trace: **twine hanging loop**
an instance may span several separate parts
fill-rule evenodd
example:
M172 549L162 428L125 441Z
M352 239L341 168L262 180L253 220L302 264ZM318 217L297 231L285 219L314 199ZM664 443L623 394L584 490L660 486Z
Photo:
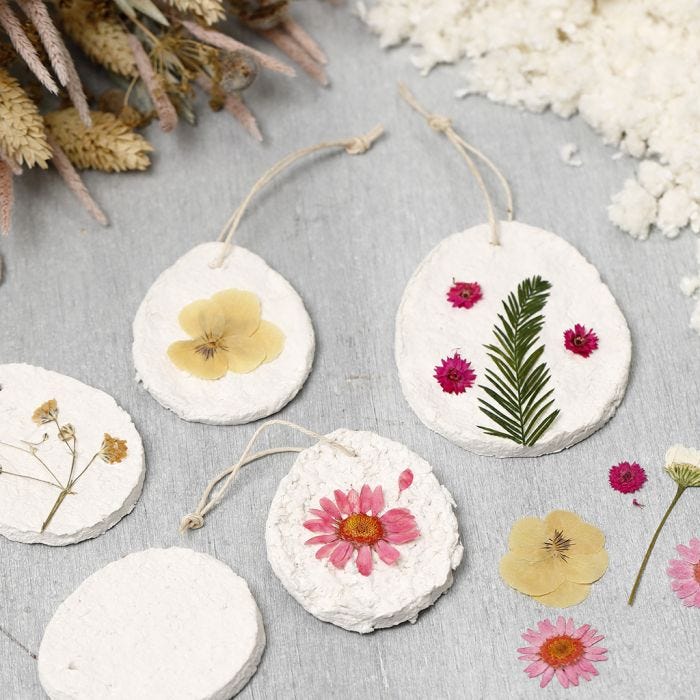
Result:
M404 83L399 83L399 95L418 113L424 117L430 128L437 132L444 134L464 159L473 175L485 199L490 229L490 243L494 245L500 245L499 224L495 215L494 206L487 187L479 170L470 153L483 162L497 177L504 191L506 198L507 221L511 221L513 217L513 199L510 187L505 177L493 162L483 153L460 137L454 129L452 120L445 116L431 113L420 104Z
M254 444L261 433L268 428L275 425L286 426L324 443L350 457L357 457L355 451L334 440L291 422L279 419L273 419L265 422L259 426L250 439L237 462L220 473L209 482L195 510L182 518L180 524L180 533L182 534L191 529L200 529L204 524L205 517L222 499L242 467L264 457L274 454L294 452L301 452L302 448L292 446L272 448L255 453L251 452ZM221 487L216 492L212 494L216 486L221 483Z
M336 148L342 148L348 155L360 155L368 151L376 140L381 136L384 130L382 125L378 125L365 134L353 137L322 142L293 152L280 160L271 167L256 181L248 194L226 223L221 232L218 240L224 243L220 255L209 266L213 268L220 268L232 248L231 242L239 226L241 220L248 206L257 193L275 177L297 161L307 156L322 150Z

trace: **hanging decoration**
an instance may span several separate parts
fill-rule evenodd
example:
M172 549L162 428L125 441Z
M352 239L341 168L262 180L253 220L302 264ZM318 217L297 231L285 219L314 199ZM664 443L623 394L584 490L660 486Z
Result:
M201 528L208 513L220 502L242 466L276 452L299 452L291 470L281 481L271 505L265 530L269 564L290 594L311 614L348 630L364 633L409 621L415 621L420 611L432 605L453 583L453 570L459 565L463 553L451 497L435 477L429 464L402 445L370 432L338 429L324 437L283 420L271 420L258 427L237 463L211 480L195 511L182 519L181 530ZM272 424L291 427L318 440L311 448L279 447L252 454L251 450L259 434Z
M163 700L186 698L193 700L227 700L240 691L257 670L266 642L261 615L245 581L223 563L208 555L181 548L144 550L110 563L90 576L59 606L45 630L38 656L39 678L44 689L51 700L93 700L106 697Z
M614 414L625 393L631 357L631 337L626 321L596 269L558 235L512 220L513 204L509 184L492 161L458 135L448 118L427 112L402 84L400 95L457 149L474 176L486 203L488 223L448 236L427 255L406 286L396 319L395 353L402 390L411 407L426 426L474 453L499 457L540 455L566 449L596 431ZM484 163L501 183L506 197L507 221L497 221L494 204L473 157Z
M278 162L259 179L224 227L219 241L198 245L160 275L147 293L137 312L133 326L133 356L137 377L158 402L185 420L227 425L246 423L276 413L297 394L310 372L314 354L315 340L311 321L300 297L290 284L255 254L231 242L245 211L256 194L277 175L302 158L325 149L342 149L351 156L365 153L382 133L380 126L363 136L325 142L293 152Z
M69 377L37 367L24 364L0 365L0 401L3 419L0 423L0 534L19 542L65 545L101 535L133 509L141 493L145 474L145 461L141 440L129 416L106 394Z

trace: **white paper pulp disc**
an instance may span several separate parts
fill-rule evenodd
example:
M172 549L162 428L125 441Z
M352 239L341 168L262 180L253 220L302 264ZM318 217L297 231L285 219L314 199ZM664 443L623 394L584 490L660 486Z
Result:
M322 442L300 453L289 473L282 479L271 506L266 529L268 558L274 571L290 594L308 611L320 619L352 631L364 633L416 619L420 611L430 606L452 585L454 569L459 565L463 554L451 496L435 477L429 464L403 445L370 432L358 432L342 429L326 436L356 451L357 457L351 457ZM360 495L365 484L374 489L381 486L384 503L378 514L382 525L382 539L399 554L391 565L380 559L377 549L370 549L371 574L361 575L358 562L360 550L353 545L343 569L333 565L331 556L317 557L322 544L304 544L312 537L325 535L305 528L304 523L317 518L310 509L322 509L321 499L327 498L337 504L335 490L347 494L352 488ZM413 477L412 483L399 493L399 477L409 469ZM341 519L348 523L346 513L331 526L339 532ZM346 540L339 539L336 547L349 545ZM385 544L377 544L380 550L387 556ZM398 542L406 533L409 543ZM375 511L360 507L372 515Z
M245 581L223 563L207 555L180 548L144 550L111 563L90 576L60 605L47 627L40 647L38 665L41 683L51 700L105 700L109 699L180 700L227 700L240 691L256 671L265 645L265 635L260 613Z
M107 394L64 375L26 364L0 364L0 442L0 514L0 534L19 542L65 545L101 535L133 509L141 493L145 474L145 460L141 439L128 414ZM41 528L62 490L56 482L66 487L70 473L72 456L67 444L58 439L59 429L53 421L39 424L32 419L36 410L48 401L55 401L59 426L69 424L74 427L76 438L76 459L73 473L76 477L102 447L106 434L127 444L113 443L115 461L110 462L98 456L64 499L43 533Z
M247 423L277 412L297 394L309 374L313 360L315 343L311 321L300 297L290 284L258 256L236 244L219 268L210 266L221 254L223 243L205 243L194 248L161 274L147 293L137 312L133 326L133 356L137 377L156 400L185 420L227 425ZM176 341L189 339L177 320L181 310L193 302L230 289L252 292L259 298L263 319L277 326L285 336L284 346L279 356L248 373L238 374L231 372L216 380L201 379L175 366L167 355L169 346Z
M427 256L410 279L404 293L396 321L395 353L402 389L412 409L426 426L473 453L495 456L533 456L559 451L581 441L602 426L614 413L625 393L631 356L631 338L625 319L597 270L576 249L555 234L516 222L501 222L500 247L489 244L489 226L480 225L444 239ZM499 324L498 314L504 315L503 302L524 280L538 275L552 285L543 312L544 324L534 347L545 346L542 357L551 374L546 390L553 389L554 406L560 413L533 446L525 446L509 439L487 435L479 426L498 428L480 408L479 399L491 399L483 389L488 369L497 370L484 345L496 342L494 327ZM443 359L456 355L469 362L476 377L472 386L459 393L446 393L433 374ZM595 332L599 346L586 357L565 348L564 333L579 324ZM455 282L478 283L483 297L469 308L453 306L445 297Z

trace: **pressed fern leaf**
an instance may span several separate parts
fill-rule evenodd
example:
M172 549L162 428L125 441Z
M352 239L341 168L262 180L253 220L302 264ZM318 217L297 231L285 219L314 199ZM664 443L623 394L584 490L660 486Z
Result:
M508 439L525 446L533 446L555 420L560 411L554 407L553 389L547 389L550 377L549 368L541 359L544 351L544 345L537 346L544 321L542 313L552 285L538 275L520 282L516 293L511 292L503 303L505 314L498 314L499 322L494 327L495 343L485 345L494 367L485 369L486 385L479 385L489 398L479 398L479 408L497 427L477 426L487 434Z

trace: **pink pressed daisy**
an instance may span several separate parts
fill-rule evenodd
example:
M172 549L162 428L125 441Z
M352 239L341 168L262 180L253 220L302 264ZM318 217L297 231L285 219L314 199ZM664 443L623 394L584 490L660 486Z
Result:
M442 388L445 393L458 394L462 393L467 389L472 387L476 378L476 374L471 368L471 364L463 359L457 351L454 356L443 359L440 365L436 366L434 376Z
M455 308L465 308L469 309L481 299L483 295L479 284L475 282L458 282L453 279L453 284L447 292L447 299Z
M700 608L700 539L692 538L688 546L680 544L675 548L681 556L681 559L670 560L667 574L673 579L671 587L686 606Z
M575 324L574 328L564 331L564 344L566 349L585 358L589 357L598 347L598 336L592 329L587 330L585 326L579 324Z
M524 671L531 678L541 676L540 687L545 688L555 675L563 687L567 688L571 685L578 686L580 676L587 681L599 673L593 664L607 659L607 650L595 645L604 638L588 625L584 625L576 629L573 620L559 616L555 625L547 619L539 622L537 631L529 629L522 636L530 645L519 649L519 660L531 662Z
M611 487L618 492L627 494L636 492L646 483L647 477L644 469L637 463L622 462L610 468L609 473L609 482Z
M358 494L353 488L346 493L338 489L334 493L335 501L325 497L320 499L321 508L309 511L317 518L304 522L304 528L319 534L304 543L310 545L322 545L316 553L316 559L327 557L336 568L342 569L355 554L357 569L362 576L370 576L373 568L373 551L386 565L393 565L401 555L393 545L409 544L420 536L414 515L407 508L393 508L381 514L386 506L382 487L378 486L373 490L365 483Z

